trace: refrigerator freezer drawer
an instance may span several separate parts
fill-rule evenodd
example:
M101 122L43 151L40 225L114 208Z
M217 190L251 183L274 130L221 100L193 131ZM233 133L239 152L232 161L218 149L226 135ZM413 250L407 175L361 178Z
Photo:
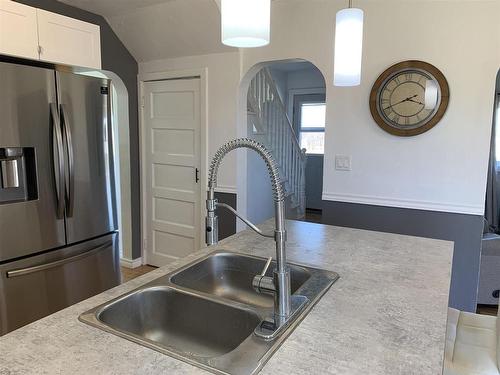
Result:
M115 286L120 283L120 273L117 240L117 233L108 235L73 246L18 261L0 265L0 335L4 334Z

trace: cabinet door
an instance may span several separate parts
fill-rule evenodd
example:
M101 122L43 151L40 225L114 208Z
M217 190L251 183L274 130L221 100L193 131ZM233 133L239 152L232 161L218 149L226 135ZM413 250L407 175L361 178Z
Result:
M40 48L40 60L49 62L100 69L101 65L100 28L99 26L43 10L37 9L38 21L38 32Z
M0 0L0 54L9 55L38 60L38 42L37 27L36 8L28 6L9 0Z

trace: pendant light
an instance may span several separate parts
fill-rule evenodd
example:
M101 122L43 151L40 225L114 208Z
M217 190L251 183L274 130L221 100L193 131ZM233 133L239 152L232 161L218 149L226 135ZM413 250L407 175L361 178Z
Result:
M349 8L338 11L336 15L335 40L334 57L334 86L356 86L360 84L361 78L362 45L363 41L363 22L364 14L362 9L356 8L352 8L352 0L349 0Z
M243 48L260 47L269 44L270 38L270 18L271 0L221 0L222 43L229 46Z

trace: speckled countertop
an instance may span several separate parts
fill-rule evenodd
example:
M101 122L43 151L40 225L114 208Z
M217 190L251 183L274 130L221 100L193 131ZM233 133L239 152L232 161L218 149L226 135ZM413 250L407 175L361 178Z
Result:
M338 272L341 277L306 317L265 366L260 374L286 375L305 374L394 375L441 375L444 347L448 297L453 247L451 242L292 221L288 225L287 253L289 260ZM248 231L244 231L221 242L219 246L203 250L187 258L159 269L31 324L0 338L0 375L27 374L120 374L207 374L203 370L79 322L78 317L81 313L169 272L213 250L223 249L263 256L274 255L274 242Z

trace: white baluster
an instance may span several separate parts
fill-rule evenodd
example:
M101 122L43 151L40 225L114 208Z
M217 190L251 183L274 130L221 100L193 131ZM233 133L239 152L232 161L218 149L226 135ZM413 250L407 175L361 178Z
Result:
M285 162L283 158L283 151L284 139L283 141L284 133L284 129L286 129L282 126L279 126L278 132L279 136L279 144L278 148L279 152L278 155L278 159L280 166L282 172L284 169Z
M270 120L269 122L269 120L266 122L267 126L268 138L267 136L268 142L268 146L272 144L272 132L273 126L272 122L274 121Z
M282 177L288 181L286 187L291 195L294 205L297 209L297 214L302 215L305 211L305 176L306 158L300 149L300 145L286 112L285 108L280 98L273 80L268 71L264 68L258 72L250 84L249 93L249 101L251 107L255 107L256 115L259 118L262 129L261 130L266 132L265 136L259 138L271 151L275 159L279 165Z

